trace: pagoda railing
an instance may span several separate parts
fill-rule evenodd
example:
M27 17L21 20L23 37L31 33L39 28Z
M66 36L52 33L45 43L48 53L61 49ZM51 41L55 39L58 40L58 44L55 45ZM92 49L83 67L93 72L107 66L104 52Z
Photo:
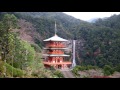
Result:
M64 52L48 52L48 54L64 54Z
M53 62L55 63L51 62L47 62L45 61L42 63L47 64L72 64L72 63L67 61L65 62Z
M55 45L55 44L50 45L52 44L48 44L47 47L52 48L64 48L66 46L62 44Z

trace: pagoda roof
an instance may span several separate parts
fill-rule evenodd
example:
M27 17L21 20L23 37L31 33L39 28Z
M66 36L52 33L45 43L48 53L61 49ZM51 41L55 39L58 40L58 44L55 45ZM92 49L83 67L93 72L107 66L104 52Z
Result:
M69 41L67 40L62 38L55 34L54 36L44 40L42 41Z

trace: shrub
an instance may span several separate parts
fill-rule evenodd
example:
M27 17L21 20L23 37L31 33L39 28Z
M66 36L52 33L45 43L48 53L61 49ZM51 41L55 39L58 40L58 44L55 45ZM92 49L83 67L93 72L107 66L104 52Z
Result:
M54 73L54 75L55 75L60 78L65 77L63 75L60 71L56 70Z
M99 67L95 66L89 65L87 66L87 70L93 69L97 69Z
M87 70L87 67L85 66L77 66L73 69L77 69L75 70L80 71Z
M6 71L8 76L12 76L12 68L13 70L13 77L22 77L24 74L22 70L15 68L10 65L6 63L5 62Z
M0 78L3 78L4 77L3 72L4 74L4 64L1 60L0 62Z
M115 71L120 72L120 64L115 67Z
M2 73L4 70L3 64L4 66L4 64L1 60L0 62L0 72Z
M112 69L109 65L105 65L103 69L103 71L104 75L108 75L106 76L113 74L114 73L114 69Z
M79 67L80 66L75 66L77 67L73 68L72 73L75 73L73 74L78 75Z

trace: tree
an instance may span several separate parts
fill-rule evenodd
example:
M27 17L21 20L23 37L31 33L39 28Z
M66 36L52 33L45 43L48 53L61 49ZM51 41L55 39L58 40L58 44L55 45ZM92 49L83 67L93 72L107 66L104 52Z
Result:
M13 28L14 30L17 26L17 18L12 14L5 14L1 22L0 23L0 27L1 25L0 30L0 31L2 35L1 34L0 39L2 47L3 57L2 58L6 60L6 56L7 57L6 55L9 55L7 54L11 51L9 50L12 50L10 47L11 42L13 45L13 41L14 37L11 32Z

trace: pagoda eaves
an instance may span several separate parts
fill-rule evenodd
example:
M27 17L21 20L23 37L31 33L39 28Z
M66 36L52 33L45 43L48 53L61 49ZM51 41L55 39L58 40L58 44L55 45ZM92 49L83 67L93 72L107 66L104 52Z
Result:
M43 40L44 41L69 41L60 37L55 34L53 37Z

